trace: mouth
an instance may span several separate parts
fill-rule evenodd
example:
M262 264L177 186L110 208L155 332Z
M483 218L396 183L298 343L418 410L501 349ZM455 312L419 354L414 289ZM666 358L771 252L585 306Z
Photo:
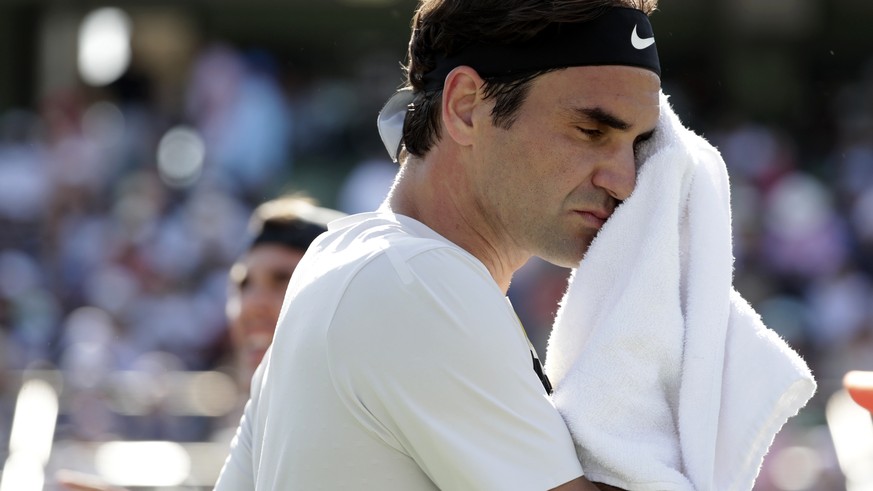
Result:
M595 229L600 229L612 214L603 210L575 210L576 214L582 217L586 224Z
M247 363L256 367L260 361L272 341L272 333L255 331L256 332L247 332L244 339L237 346L237 348L247 361Z
M265 355L267 350L266 348L254 348L246 350L243 354L243 361L245 365L249 369L253 371L259 366Z

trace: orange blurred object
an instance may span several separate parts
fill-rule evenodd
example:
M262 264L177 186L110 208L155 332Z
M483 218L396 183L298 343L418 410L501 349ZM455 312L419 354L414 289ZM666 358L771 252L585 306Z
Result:
M843 383L844 386L854 401L869 411L873 412L873 371L850 371L844 376Z

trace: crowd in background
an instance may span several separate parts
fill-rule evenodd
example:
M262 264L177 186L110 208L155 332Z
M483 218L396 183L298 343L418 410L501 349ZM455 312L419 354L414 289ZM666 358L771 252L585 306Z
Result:
M184 109L168 116L149 105L147 80L127 77L97 95L74 88L46 96L37 107L8 109L0 114L0 463L4 457L21 371L58 369L64 377L56 439L85 441L138 440L200 441L210 438L214 417L178 416L167 410L164 378L170 372L225 370L229 362L224 308L228 267L245 247L245 225L253 207L286 191L310 191L326 205L350 213L374 209L385 195L396 168L378 146L374 111L365 132L343 117L356 89L334 81L286 90L268 53L242 52L228 45L213 45L201 51L190 73ZM819 394L778 438L771 458L782 448L802 446L813 449L819 471L803 489L837 489L841 478L824 425L824 405L847 369L873 369L873 69L860 66L854 78L835 88L830 99L828 155L816 163L805 158L807 141L822 135L794 134L778 126L750 120L710 120L704 135L721 149L731 175L734 216L735 284L769 325L805 356L819 381ZM535 345L543 355L551 319L566 282L567 271L533 259L515 278L510 295ZM312 165L347 148L357 152L344 158L360 163L320 170ZM677 111L707 115L690 94L677 93ZM765 467L759 490L791 489ZM349 144L351 138L372 139L369 143Z

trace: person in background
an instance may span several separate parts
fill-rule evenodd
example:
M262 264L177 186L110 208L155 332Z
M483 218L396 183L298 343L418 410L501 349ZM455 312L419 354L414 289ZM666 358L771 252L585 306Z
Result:
M230 268L226 309L229 326L229 333L237 367L238 380L247 395L251 378L272 341L274 332L289 280L307 249L316 237L327 230L327 223L345 215L341 212L316 206L313 201L299 197L285 197L263 203L254 210L249 223L249 232L252 239L248 249Z
M402 162L390 194L377 212L353 215L334 222L311 246L292 278L272 346L253 379L250 399L215 490L224 491L315 489L346 490L598 490L583 474L568 428L548 397L550 386L506 295L514 273L534 255L566 268L577 265L599 230L635 187L637 146L653 134L659 115L660 67L648 14L655 9L655 0L421 0L411 26L406 86L391 97L379 117L379 132L392 158Z
M245 251L230 268L228 279L228 293L226 305L230 342L236 377L243 397L237 412L231 418L236 426L243 404L248 397L249 384L254 373L271 342L288 283L304 253L315 238L327 230L328 222L343 217L343 213L316 205L314 200L301 196L287 196L264 202L254 210L249 220L248 230L250 239ZM93 476L62 470L56 477L59 484L69 491L125 491L121 488L114 487Z

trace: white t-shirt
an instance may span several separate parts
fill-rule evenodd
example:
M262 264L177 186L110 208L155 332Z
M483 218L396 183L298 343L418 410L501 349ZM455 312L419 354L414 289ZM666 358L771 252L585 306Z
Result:
M310 249L292 276L273 344L252 383L252 394L216 488L220 491L259 490L547 490L583 475L570 435L533 369L528 341L508 301L481 262L418 221L399 215L382 212L354 215L335 221Z

